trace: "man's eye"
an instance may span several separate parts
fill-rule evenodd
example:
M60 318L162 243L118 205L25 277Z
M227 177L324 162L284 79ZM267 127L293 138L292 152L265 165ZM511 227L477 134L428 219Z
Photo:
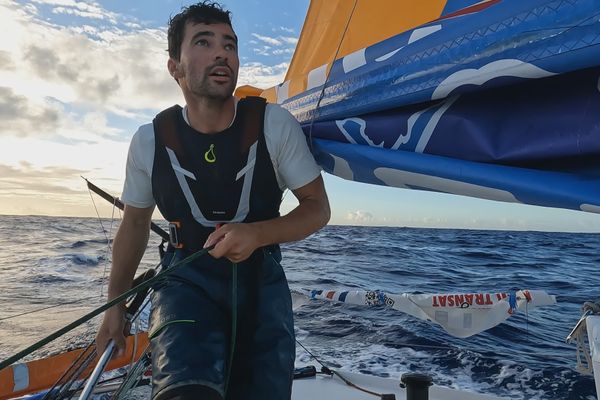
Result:
M225 49L229 51L234 51L236 50L236 46L232 44L229 44L225 46Z
M204 46L208 46L208 41L205 39L200 39L195 42L196 45Z

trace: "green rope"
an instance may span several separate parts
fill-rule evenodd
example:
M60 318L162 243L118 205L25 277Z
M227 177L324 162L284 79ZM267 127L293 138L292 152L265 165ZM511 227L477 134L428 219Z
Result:
M16 362L70 331L79 326L113 306L125 300L131 296L139 292L148 288L161 279L172 273L183 265L188 263L205 254L214 248L214 245L196 252L171 266L171 268L164 270L153 277L132 288L110 301L55 332L5 360L0 363L0 371Z
M232 367L233 367L234 352L236 344L237 326L237 263L232 263L232 281L231 290L232 312L232 322L230 344L230 353L229 362L225 384L225 394L227 394L228 390Z

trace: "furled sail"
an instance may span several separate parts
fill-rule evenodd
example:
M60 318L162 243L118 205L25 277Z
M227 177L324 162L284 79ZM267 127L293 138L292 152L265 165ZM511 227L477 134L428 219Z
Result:
M503 201L596 212L600 211L600 0L451 1L401 2L386 0L329 1L313 0L285 82L262 92L262 96L282 104L301 122L317 159L325 171L350 180L388 186L435 191Z
M308 299L316 299L365 306L385 306L421 319L433 322L439 325L450 335L463 338L477 334L493 327L505 321L519 309L528 311L538 307L556 304L556 298L542 290L521 290L510 293L462 293L440 294L392 294L379 291L342 291L315 289L306 289L292 292L295 308L307 303Z

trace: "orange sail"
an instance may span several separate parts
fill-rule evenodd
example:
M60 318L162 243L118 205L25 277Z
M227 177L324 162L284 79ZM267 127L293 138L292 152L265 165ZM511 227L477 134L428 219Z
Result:
M286 98L306 91L310 74L326 76L334 57L338 59L360 49L440 17L448 0L430 0L425 2L418 0L371 0L367 1L331 0L311 0L301 34L290 65L286 74ZM262 91L262 96L273 102L277 102L277 92L275 87ZM241 98L250 95L256 95L258 89L251 90L246 86L238 88L236 95Z

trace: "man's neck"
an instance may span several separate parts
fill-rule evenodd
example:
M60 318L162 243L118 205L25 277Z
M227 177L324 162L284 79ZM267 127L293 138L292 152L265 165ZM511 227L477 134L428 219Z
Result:
M187 117L189 125L196 130L203 133L210 134L221 132L230 126L235 115L235 98L233 96L223 101L217 101L206 99L194 99L194 101L187 101Z

